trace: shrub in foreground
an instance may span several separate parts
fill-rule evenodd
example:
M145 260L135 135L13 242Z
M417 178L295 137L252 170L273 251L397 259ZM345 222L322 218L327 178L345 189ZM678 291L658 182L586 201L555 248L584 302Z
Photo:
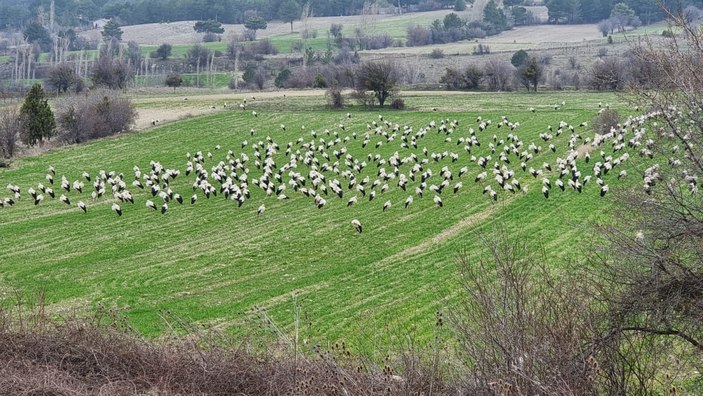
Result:
M40 305L33 308L21 307L21 313L9 313L0 309L0 387L4 394L23 395L119 395L148 394L247 395L399 395L422 394L448 395L460 393L455 389L449 389L437 377L436 372L424 364L419 357L406 355L394 369L388 365L371 373L367 372L365 362L352 356L345 347L303 356L295 348L258 353L240 345L232 347L224 337L192 332L188 337L168 337L157 342L144 339L130 331L126 322L113 312L99 312L89 321L68 318L59 323L50 321L44 314L44 308ZM402 376L393 373L397 369Z

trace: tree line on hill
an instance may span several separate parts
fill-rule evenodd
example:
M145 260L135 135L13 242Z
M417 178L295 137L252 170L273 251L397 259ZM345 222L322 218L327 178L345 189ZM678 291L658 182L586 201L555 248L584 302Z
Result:
M255 12L265 20L285 19L287 15L308 3L315 16L340 16L361 14L371 3L380 8L420 11L454 7L458 11L464 10L467 3L472 4L474 0L387 0L380 2L371 2L365 0L161 0L60 0L54 3L56 24L61 26L89 28L93 20L101 18L118 18L122 24L134 24L168 22L184 20L214 20L224 23L244 23L247 11ZM546 0L550 23L592 23L607 19L617 3L625 3L645 25L665 17L657 0ZM0 29L11 28L22 28L38 19L50 20L51 0L0 0ZM683 8L689 5L703 7L701 0L664 0L660 3L670 9ZM519 0L505 0L504 6L510 8L523 5L532 5L531 1Z
M546 0L545 4L548 9L548 23L592 23L601 21L609 18L615 7L621 4L629 7L638 18L645 24L649 24L663 19L667 16L662 7L671 10L681 10L690 5L701 7L703 6L703 2L699 0Z
M168 22L184 20L216 20L223 23L244 23L245 11L255 11L266 20L281 19L281 13L286 11L286 5L290 0L108 0L60 0L55 2L56 22L63 26L79 27L99 18L119 18L123 24L134 24ZM40 15L48 19L51 0L0 0L0 29L8 27L21 28ZM365 4L371 4L365 0L295 0L294 2L299 8L309 3L316 16L342 16L361 14ZM402 0L398 2L394 0L383 3L388 8L400 5L403 9L428 10L455 6L456 0Z

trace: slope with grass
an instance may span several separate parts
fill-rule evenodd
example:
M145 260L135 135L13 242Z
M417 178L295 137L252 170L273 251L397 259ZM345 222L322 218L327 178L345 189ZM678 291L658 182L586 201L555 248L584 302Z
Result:
M476 230L489 229L498 223L529 236L558 259L560 267L578 261L579 243L586 243L580 225L606 215L610 197L599 198L599 187L591 181L582 194L553 188L549 200L542 197L541 180L520 169L520 160L511 155L509 165L497 159L510 134L518 134L526 149L531 142L543 148L527 165L537 169L566 155L569 131L547 143L538 136L562 121L572 124L583 138L593 133L578 123L591 120L601 101L623 109L625 104L613 95L579 93L537 94L440 94L408 95L406 101L412 111L365 110L335 111L320 108L321 97L250 99L247 110L228 110L133 134L62 149L16 161L10 169L0 171L0 185L20 184L23 196L14 207L0 209L0 296L9 301L13 290L46 289L51 312L89 311L99 305L122 309L139 331L156 336L165 330L160 317L165 311L191 322L243 332L256 309L265 309L274 321L289 330L294 318L292 300L293 293L316 337L331 340L365 333L374 325L400 332L414 327L424 338L431 333L436 311L449 307L457 294L453 259L462 250L473 256L482 252ZM159 198L131 186L135 164L146 174L152 160L181 171L171 187L187 199L193 194L193 175L185 176L186 153L203 152L205 171L228 159L227 150L233 150L232 159L247 155L251 196L242 206L220 194L207 199L199 189L197 204L169 202L169 211L163 215L144 206L148 198L160 204ZM297 167L284 171L282 183L287 183L291 169L307 177L311 168L304 164L305 145L313 142L312 131L317 133L316 143L334 141L336 133L341 141L327 150L329 161L318 151L316 168L330 180L339 179L345 191L343 200L330 193L325 207L319 210L313 201L288 185L284 201L251 184L263 174L255 164L254 143L272 141L281 147L273 157L279 169L290 159L283 153L291 141L293 154L300 150ZM44 182L49 165L55 167L57 198L62 174L73 182L86 170L94 179L100 170L122 173L136 204L123 203L121 218L111 211L113 197L90 200L91 182L82 193L68 192L72 206L48 198L35 207L26 191ZM346 146L352 162L368 164L355 178L375 180L381 167L393 174L390 156L428 158L423 170L433 170L422 198L414 194L421 175L404 190L397 186L398 177L380 182L374 201L368 201L372 183L366 184L367 196L346 187L349 180L321 167L338 161L340 171L347 170L344 153L337 161L332 152ZM445 119L459 124L451 135L433 128L418 140L418 148L401 148L402 133L406 124L414 132ZM490 171L496 161L512 170L528 192L512 194L501 190ZM454 178L441 194L443 207L436 206L428 186L441 184L440 168L447 166ZM468 136L473 127L482 145L467 153L457 139ZM492 155L485 182L473 182L482 170L471 158ZM391 137L396 123L399 130L392 141L374 132L373 121ZM520 124L512 132L507 125L497 128L502 116ZM495 202L482 192L487 184L499 193ZM456 153L459 159L453 163L450 156L434 161L431 154ZM363 225L363 234L357 234L350 223L357 218ZM478 116L493 123L480 133ZM401 163L398 171L407 174L413 163ZM85 215L75 205L80 199L88 205ZM617 173L603 177L606 183L616 184ZM406 209L403 202L412 194L415 201ZM464 186L455 194L451 189L459 180ZM347 201L356 194L358 202L348 208ZM464 165L470 170L462 178L457 175ZM379 154L385 165L367 157ZM584 175L591 173L590 166L581 164ZM259 216L256 209L263 203L267 209ZM387 200L393 205L386 212L381 208ZM370 135L368 146L362 147L365 133ZM557 146L556 153L546 149L550 142ZM555 172L544 172L555 183ZM0 197L10 196L9 190L3 190ZM378 115L391 124L386 128ZM490 143L499 151L491 154ZM303 188L312 188L310 179Z

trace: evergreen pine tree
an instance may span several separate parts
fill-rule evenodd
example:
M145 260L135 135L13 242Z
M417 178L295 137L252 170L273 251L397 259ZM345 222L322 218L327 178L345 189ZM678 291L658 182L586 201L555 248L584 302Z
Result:
M281 4L278 13L280 18L285 22L290 23L291 29L291 34L293 31L293 21L300 19L301 13L301 8L299 4L294 0L288 0Z
M114 38L118 41L121 41L123 32L121 29L119 24L113 20L109 20L105 25L101 33L105 41L108 41Z
M54 115L48 104L44 91L40 84L34 84L25 98L25 100L20 110L23 125L20 137L23 143L30 146L34 146L38 141L40 144L43 140L48 139L53 136L56 129L56 123Z
M493 26L496 30L501 31L507 29L507 18L501 9L498 8L495 0L490 0L486 5L484 9L483 16L483 21Z

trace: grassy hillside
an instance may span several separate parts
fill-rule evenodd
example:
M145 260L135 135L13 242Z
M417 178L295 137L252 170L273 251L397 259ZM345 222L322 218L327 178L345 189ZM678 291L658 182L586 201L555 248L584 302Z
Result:
M138 133L62 149L14 162L11 169L0 170L1 197L12 196L5 186L9 183L20 185L23 197L13 207L0 209L0 294L10 300L13 290L47 289L51 311L90 310L99 304L124 310L137 329L152 336L165 330L158 314L164 310L194 322L240 331L255 307L265 308L275 321L288 329L293 320L292 296L293 292L314 330L327 339L350 337L369 330L368 323L400 331L415 326L424 337L430 334L437 310L447 308L456 295L454 259L461 249L475 257L482 250L475 231L492 228L497 221L543 245L559 267L579 260L579 243L585 242L578 226L607 214L610 197L599 198L599 187L591 180L582 194L553 187L548 200L541 194L541 176L536 179L520 169L520 162L514 154L506 165L497 158L509 134L517 134L523 143L522 152L533 142L543 148L526 166L538 169L566 156L569 130L547 143L538 138L552 124L555 132L561 120L572 125L582 137L593 136L589 128L577 125L594 117L600 101L626 111L624 103L611 94L564 93L558 94L462 94L406 97L410 111L371 110L334 111L311 106L316 99L290 98L270 102L250 100L246 111L230 110ZM310 168L302 161L313 130L317 132L316 143L333 141L338 133L340 143L315 155L329 184L336 177L345 191L341 200L330 191L325 208L318 209L312 199L292 190L288 169L282 174L289 200L278 200L275 193L270 196L251 182L263 174L255 165L254 143L270 140L281 147L273 157L278 170L291 159L284 153L289 142L300 152L295 170L308 179L304 188L311 188ZM228 149L233 151L232 159L247 155L251 196L242 206L220 194L207 200L199 189L197 204L189 205L194 175L185 176L187 153L203 152L206 172L226 159ZM73 183L86 170L94 181L100 170L122 174L136 204L121 203L121 218L111 211L113 200L108 183L106 197L91 200L92 183L86 181L83 193L67 192L71 207L59 201L61 175ZM151 160L182 172L170 185L187 200L182 206L172 200L165 215L144 206L148 198L161 207L161 199L132 186L134 165L148 174ZM387 163L396 151L401 159L415 153L419 161L428 158L415 182L408 180L407 192L397 186L398 178L380 182L373 202L367 197L381 167L391 174L394 167ZM354 160L369 165L355 176L358 182L369 176L366 197L347 187L349 180L321 167L336 161L332 151L345 147ZM438 127L443 119L458 121L458 127L449 135L434 128L417 140L418 148L400 148L405 124L412 128L411 136L434 121ZM56 198L34 205L26 190L44 182L49 166L56 167ZM490 171L495 161L509 168L528 192L511 193L501 190ZM440 169L445 166L453 172L453 179L440 195L444 206L436 206L428 186L441 184ZM483 170L469 158L490 155L488 174L484 182L473 182ZM466 152L456 139L469 137L469 128L473 128L481 145ZM422 172L433 170L422 198L414 194ZM373 121L391 136L396 122L400 129L392 141L373 131ZM433 162L432 153L457 153L458 161L452 162L450 156ZM513 131L506 125L497 129L503 115L520 125ZM482 191L488 185L498 192L495 203ZM617 170L602 178L616 188ZM364 226L359 236L350 223L357 218ZM477 117L493 122L481 133ZM398 171L407 175L414 163L401 164ZM368 159L368 154L383 157L385 166ZM87 215L75 206L80 199L87 204ZM591 173L592 165L580 164L584 176ZM344 154L338 162L341 172L347 171ZM406 210L403 203L410 194L415 200ZM557 171L545 172L554 186ZM451 190L459 180L464 186L455 194ZM356 194L358 202L348 208L347 201ZM365 133L370 135L368 146L361 148ZM465 165L469 170L461 179L457 173ZM382 209L386 200L393 204L388 211ZM266 208L262 215L256 213L262 202ZM549 143L556 144L556 153L547 149ZM491 155L489 142L499 150ZM392 124L386 128L378 115Z

